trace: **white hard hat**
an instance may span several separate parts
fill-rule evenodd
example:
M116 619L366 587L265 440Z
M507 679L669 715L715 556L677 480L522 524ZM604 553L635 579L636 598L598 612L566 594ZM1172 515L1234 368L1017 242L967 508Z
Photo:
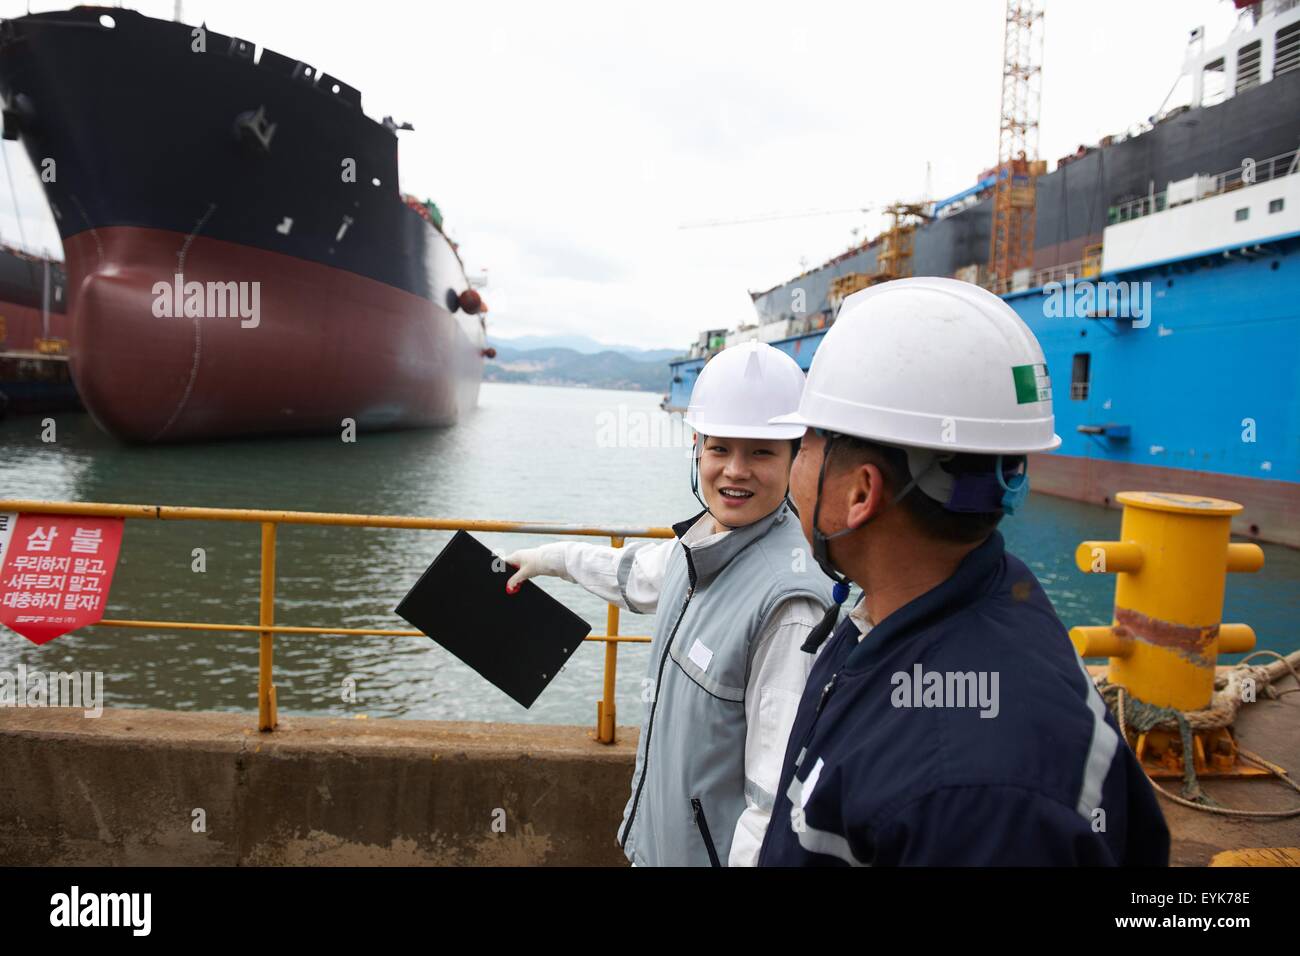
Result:
M992 293L973 284L949 278L921 277L889 281L850 295L814 355L798 412L773 418L774 423L800 424L898 446L967 453L1016 455L1052 450L1062 442L1054 432L1050 385L1043 352L1032 332L1009 305Z
M806 376L791 356L767 344L751 341L722 350L704 365L692 390L685 421L700 434L719 437L789 439L802 437L805 431L802 424L771 424L770 419L792 412L798 407Z

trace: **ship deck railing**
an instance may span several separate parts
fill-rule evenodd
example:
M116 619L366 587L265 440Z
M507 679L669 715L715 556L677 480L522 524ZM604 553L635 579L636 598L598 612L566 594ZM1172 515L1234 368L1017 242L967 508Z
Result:
M1022 274L1003 277L989 284L989 289L1000 295L1022 292L1043 287L1053 282L1066 283L1074 280L1095 278L1101 274L1102 248L1100 244L1087 248L1084 258L1069 263L1040 268L1026 276ZM1253 171L1247 175L1246 164L1211 177L1206 189L1186 202L1195 202L1251 185L1269 182L1300 171L1300 150L1292 150L1253 164ZM1110 207L1108 219L1110 225L1130 221L1168 209L1166 190Z
M274 635L322 635L398 637L426 637L422 631L397 628L359 628L320 626L286 626L274 624L277 537L281 525L306 525L421 530L607 537L614 548L622 547L627 538L673 538L675 533L668 527L605 527L536 522L429 518L425 517L153 505L66 502L27 500L0 500L0 512L146 520L191 521L231 521L261 525L259 614L257 623L128 619L103 619L90 626L161 630L256 633L259 637L258 730L274 731L277 719L273 666ZM649 643L650 636L619 634L620 607L608 603L605 635L588 635L584 641L605 644L602 697L597 701L597 719L593 739L602 744L616 743L615 685L618 647L620 643Z
M1003 278L990 284L989 288L997 294L1002 295L1043 287L1051 283L1067 284L1082 279L1093 279L1100 275L1102 262L1102 244L1097 244L1086 248L1084 257L1079 260L1040 268L1027 275L1015 275Z
M1300 167L1300 150L1292 150L1257 162L1246 162L1230 170L1211 176L1207 188L1190 198L1187 202L1195 202L1248 186L1264 183L1295 173ZM1167 189L1111 207L1108 216L1108 224L1112 225L1133 220L1164 211L1167 207Z

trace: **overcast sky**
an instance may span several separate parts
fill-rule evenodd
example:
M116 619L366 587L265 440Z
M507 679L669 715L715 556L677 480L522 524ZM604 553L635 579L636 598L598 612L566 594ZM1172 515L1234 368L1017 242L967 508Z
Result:
M499 336L569 333L643 347L684 347L705 327L732 327L753 317L748 291L766 289L846 249L853 229L879 232L881 216L855 213L685 231L681 223L810 210L840 210L923 196L929 162L932 199L972 186L979 171L996 163L1004 0L927 0L923 2L599 2L269 2L265 0L186 0L183 18L305 61L361 89L365 112L411 122L416 131L400 134L401 189L436 200L472 274L487 272L490 333ZM1180 72L1190 28L1205 24L1211 45L1225 37L1235 19L1229 0L1047 0L1040 155L1049 161L1147 118L1160 106ZM29 246L58 248L58 240L26 155L5 142ZM17 241L13 199L6 182L0 204L0 236ZM0 1L4 17L71 5ZM134 4L147 15L171 18L172 1Z

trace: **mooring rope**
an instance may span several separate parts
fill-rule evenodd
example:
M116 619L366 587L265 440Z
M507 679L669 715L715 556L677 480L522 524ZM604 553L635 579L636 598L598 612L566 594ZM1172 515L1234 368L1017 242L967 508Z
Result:
M1264 650L1251 653L1225 674L1216 676L1215 689L1210 706L1202 710L1186 712L1151 704L1133 697L1120 685L1112 684L1104 677L1097 678L1098 689L1117 720L1126 741L1129 725L1139 734L1158 729L1178 732L1182 742L1184 771L1182 796L1175 795L1152 780L1153 788L1168 800L1195 810L1237 817L1278 819L1300 816L1300 807L1274 811L1250 811L1223 807L1202 791L1195 772L1193 736L1196 731L1231 726L1244 703L1254 702L1243 699L1246 687L1262 688L1272 700L1300 689L1300 675L1290 658L1273 651ZM1299 794L1300 787L1287 772L1254 753L1239 746L1237 752L1245 760L1266 770ZM1271 683L1288 673L1297 680L1297 687L1279 691ZM1275 657L1281 664L1251 665L1248 661L1261 655Z

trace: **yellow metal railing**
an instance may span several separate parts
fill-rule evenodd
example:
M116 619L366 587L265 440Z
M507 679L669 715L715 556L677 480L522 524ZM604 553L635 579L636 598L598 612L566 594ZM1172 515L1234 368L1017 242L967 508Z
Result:
M278 634L323 634L353 636L424 636L421 631L400 629L282 626L274 625L275 564L277 533L280 524L341 526L406 529L609 537L614 547L622 547L626 538L672 538L672 529L658 527L618 528L526 522L438 519L418 517L195 507L12 500L0 500L0 511L133 519L221 521L261 523L259 620L257 624L121 619L105 619L92 626L127 627L154 629L252 632L259 634L258 730L273 731L277 724L276 696L273 678L273 635ZM589 635L585 640L605 643L603 697L597 703L597 726L593 738L603 744L615 743L615 685L618 643L649 643L649 636L618 634L620 607L608 604L606 635Z

